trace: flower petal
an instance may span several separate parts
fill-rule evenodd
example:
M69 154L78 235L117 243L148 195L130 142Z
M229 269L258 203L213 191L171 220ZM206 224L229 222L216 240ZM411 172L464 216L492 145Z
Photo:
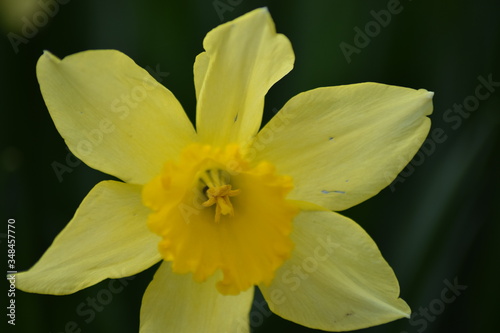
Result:
M16 279L17 287L24 291L37 293L61 295L75 292L99 282L107 278L119 278L135 274L149 267L161 259L157 247L160 238L148 230L146 223L147 215L149 211L141 202L141 187L114 181L104 181L95 186L83 201L77 210L74 217L61 233L56 237L53 243L37 263L27 271L17 274Z
M294 57L290 42L284 35L276 34L274 24L266 8L260 8L232 21L219 26L208 33L204 41L205 52L198 56L195 65L195 83L198 97L197 112L197 130L203 142L219 146L229 143L236 143L245 144L256 134L261 124L264 101L264 97L270 87L290 71L293 67Z
M193 70L194 72L194 80L196 95L197 100L199 100L200 91L205 79L205 77L208 67L210 58L209 57L207 53L208 52L202 52L196 57Z
M170 92L124 54L113 50L95 50L74 54L60 60L48 52L41 56L37 65L37 74L43 97L56 126L73 153L91 167L115 176L129 183L143 184L159 172L164 162L175 157L186 144L195 140L195 133L193 127L176 98Z
M373 196L386 187L409 162L416 153L427 135L430 127L430 120L426 116L432 112L432 93L422 89L418 90L372 83L363 83L351 85L321 88L302 93L292 98L274 118L259 133L249 153L259 160L268 160L276 166L279 173L289 175L294 179L295 188L290 194L289 199L309 201L333 210L343 210L355 205Z
M249 332L249 314L254 292L253 288L234 296L224 296L215 289L215 281L222 276L214 276L202 283L195 282L190 274L174 274L169 263L163 262L156 273L153 280L148 287L144 295L141 310L140 333L173 332L179 333L204 332L236 332L240 333Z
M280 268L273 283L268 287L260 287L272 311L284 318L308 327L329 331L339 331L359 329L388 322L403 317L409 317L410 310L406 303L399 298L399 286L393 271L381 255L376 245L361 227L351 220L336 213L328 212L309 212L302 213L296 218L292 238L296 246L291 258Z

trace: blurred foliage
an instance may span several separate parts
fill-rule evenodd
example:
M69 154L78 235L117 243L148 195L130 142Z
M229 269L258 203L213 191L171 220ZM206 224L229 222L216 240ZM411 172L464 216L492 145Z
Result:
M54 127L41 97L35 75L35 63L45 48L60 57L88 49L113 48L126 53L140 65L169 73L161 82L177 96L193 120L195 106L192 67L196 55L202 51L202 39L209 30L221 23L235 18L257 7L268 6L279 31L291 40L296 56L295 69L272 88L266 99L265 120L269 119L286 101L297 93L317 87L371 81L435 91L433 127L440 135L431 136L414 160L391 186L372 199L343 213L361 224L375 240L399 278L402 296L414 310L413 320L402 320L361 331L366 332L494 332L500 289L497 281L499 245L499 214L495 207L499 204L498 177L500 86L493 86L490 95L460 114L452 109L471 102L482 79L499 82L500 36L500 2L492 0L414 0L402 0L396 12L376 30L375 17L398 1L326 0L305 1L195 0L184 1L146 0L58 0L58 9L44 10L50 20L44 24L40 0L34 12L6 13L8 0L2 0L3 36L0 40L0 113L1 135L0 156L2 196L1 204L2 220L16 218L17 270L25 270L32 266L70 219L84 196L98 181L111 178L79 163L59 180L51 166L54 161L67 165L68 150ZM83 315L76 310L108 286L109 280L69 296L57 296L16 293L17 314L16 329L20 332L122 332L137 332L141 297L154 272L154 267L129 280L126 286L98 311ZM261 304L262 298L258 294L251 317L255 332L315 332L270 314ZM358 31L368 27L372 37L346 59L341 47L343 42L355 46ZM468 287L450 303L443 302L442 291L455 281ZM40 26L26 27L27 22L33 23L35 16ZM226 5L223 11L215 9L220 2ZM6 242L2 239L2 251L6 251Z
M40 10L40 6L37 2L37 0L0 0L0 24L5 30L19 34L26 23L26 18L28 21L32 19L36 11ZM48 16L47 21L48 23Z

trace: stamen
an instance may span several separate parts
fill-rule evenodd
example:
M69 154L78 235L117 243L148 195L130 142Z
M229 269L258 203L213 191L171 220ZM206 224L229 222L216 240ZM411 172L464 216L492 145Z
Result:
M215 204L215 222L219 224L221 215L227 215L234 216L234 210L231 202L229 198L238 195L240 192L240 190L232 190L230 185L221 185L223 186L210 187L206 192L208 200L203 203L202 202L202 206L209 207Z

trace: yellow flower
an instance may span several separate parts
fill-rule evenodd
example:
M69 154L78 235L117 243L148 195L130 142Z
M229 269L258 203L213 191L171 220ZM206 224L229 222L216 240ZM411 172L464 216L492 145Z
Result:
M205 50L195 59L194 74L197 102L196 131L173 95L124 54L111 50L85 51L60 60L46 51L37 64L37 74L44 99L57 128L74 154L90 166L117 177L123 181L104 181L96 185L82 202L74 217L38 262L30 270L17 274L17 286L24 291L59 295L73 293L107 278L119 278L135 274L158 262L162 262L143 297L140 332L249 332L248 317L255 286L259 287L273 312L302 325L329 331L354 330L409 316L410 309L400 297L397 279L372 240L358 224L334 211L344 210L371 197L388 185L417 151L429 131L432 92L370 83L313 89L293 97L272 120L260 130L265 94L272 85L292 69L295 55L286 36L277 33L267 9L257 9L208 33L204 41Z

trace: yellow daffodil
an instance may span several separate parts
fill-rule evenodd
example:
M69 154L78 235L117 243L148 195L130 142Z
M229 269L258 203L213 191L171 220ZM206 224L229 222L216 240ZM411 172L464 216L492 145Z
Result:
M373 196L389 184L418 150L429 130L432 92L371 83L313 89L293 97L272 120L260 130L265 95L270 87L293 68L294 56L289 40L276 32L267 9L257 9L208 33L204 41L204 51L197 56L194 66L194 79L197 101L196 131L173 94L123 54L112 50L86 51L60 59L47 52L38 60L37 71L43 97L57 128L74 154L94 168L117 177L123 181L104 181L96 185L82 202L74 217L38 262L30 270L17 274L17 286L23 291L57 295L73 293L107 278L119 278L135 274L161 261L159 268L144 295L141 312L140 332L249 332L248 317L255 286L259 287L273 312L298 324L329 331L355 330L409 316L411 310L399 296L398 280L373 241L359 225L336 212L353 206Z

